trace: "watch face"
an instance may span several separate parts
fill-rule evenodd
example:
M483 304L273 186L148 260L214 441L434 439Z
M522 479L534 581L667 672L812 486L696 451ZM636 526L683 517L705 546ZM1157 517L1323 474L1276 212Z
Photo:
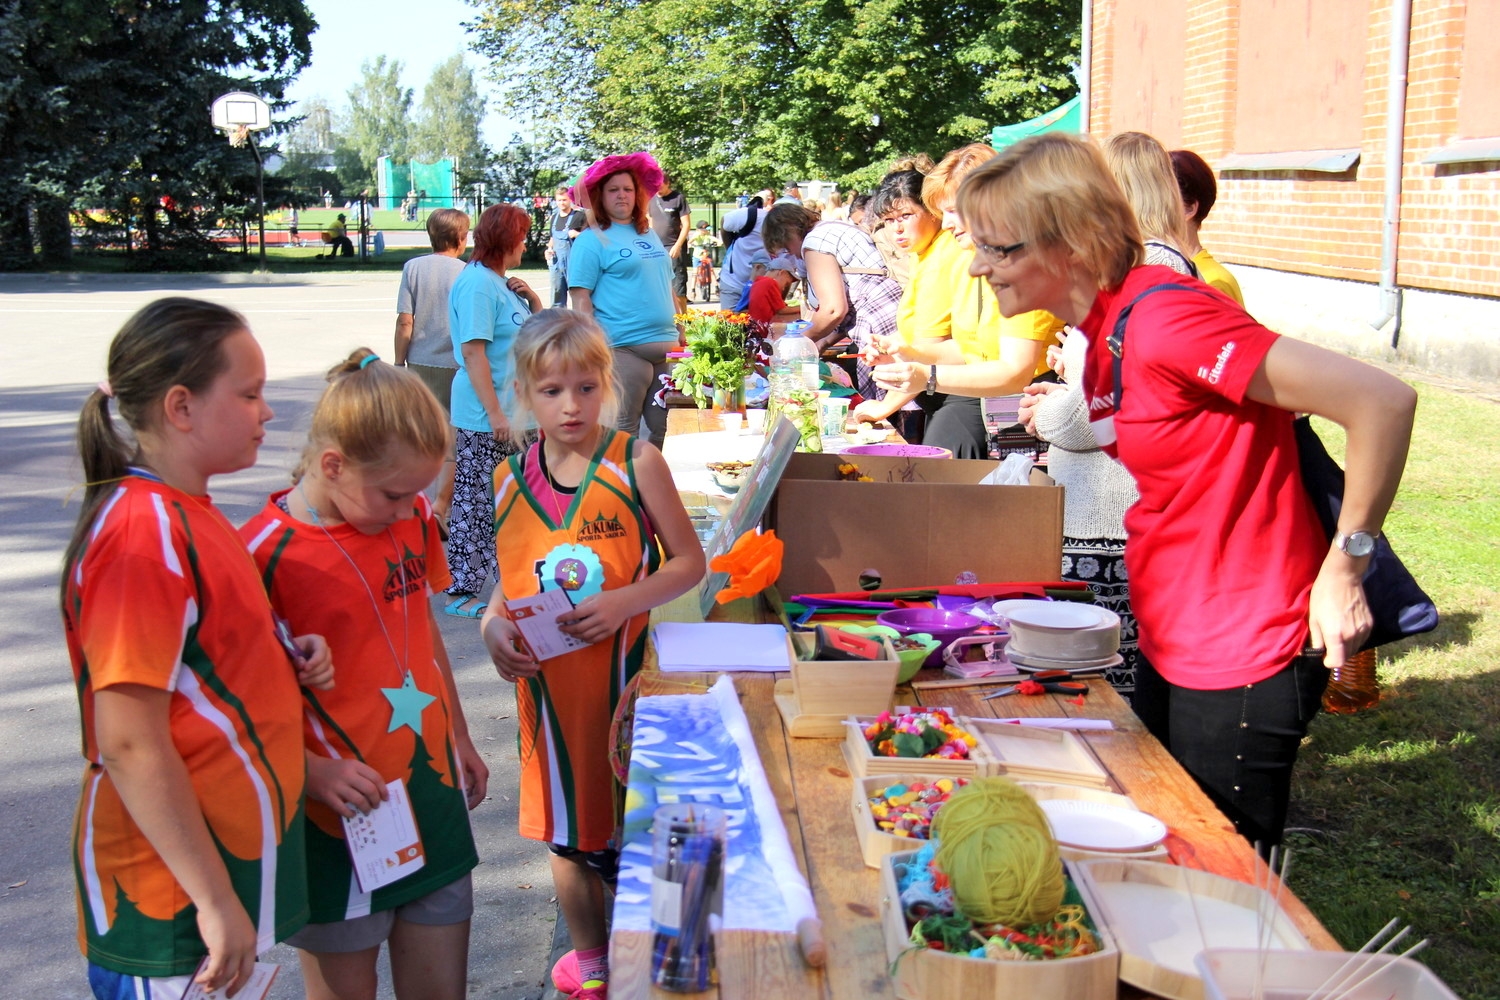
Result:
M1370 555L1375 547L1375 538L1368 533L1360 531L1344 536L1342 547L1345 552L1351 556L1360 558Z

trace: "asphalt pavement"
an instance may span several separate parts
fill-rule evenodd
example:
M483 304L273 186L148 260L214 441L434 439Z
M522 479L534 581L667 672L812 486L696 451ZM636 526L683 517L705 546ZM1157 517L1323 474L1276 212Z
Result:
M86 1000L91 996L76 942L70 837L82 770L77 704L59 619L57 582L63 550L78 512L80 467L73 441L78 409L103 374L108 343L125 318L159 295L192 294L244 312L268 359L268 399L276 412L255 468L212 481L213 499L239 524L288 481L326 370L359 345L390 356L398 274L377 275L235 276L0 276L0 497L0 628L4 653L0 698L5 720L0 763L0 996ZM471 731L491 770L488 798L471 815L480 855L469 969L469 997L524 1000L553 996L547 977L557 916L545 848L516 834L517 763L514 689L498 680L479 639L475 622L438 615ZM294 951L279 945L267 958L282 965L271 1000L295 1000L304 994ZM546 272L518 272L545 297ZM381 998L393 997L383 969Z

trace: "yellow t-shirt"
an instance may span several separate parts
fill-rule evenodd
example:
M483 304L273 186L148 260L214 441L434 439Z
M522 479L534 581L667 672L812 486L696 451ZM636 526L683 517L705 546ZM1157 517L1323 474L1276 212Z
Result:
M951 323L952 337L960 349L967 363L998 360L1000 356L999 343L1001 336L1054 343L1053 334L1065 325L1049 312L1038 310L1007 318L1001 317L993 291L986 280L967 273L973 252L960 250L962 266L954 271L955 284L953 313ZM1040 375L1048 371L1044 353L1033 374Z
M954 306L954 279L958 269L967 272L969 253L960 248L950 232L942 229L923 252L914 255L910 283L902 295L897 314L897 333L904 343L910 344L919 339L945 339L951 335Z
M1206 249L1201 249L1192 259L1199 272L1200 277L1204 282L1226 294L1243 307L1244 303L1243 296L1237 281L1231 273L1212 257Z

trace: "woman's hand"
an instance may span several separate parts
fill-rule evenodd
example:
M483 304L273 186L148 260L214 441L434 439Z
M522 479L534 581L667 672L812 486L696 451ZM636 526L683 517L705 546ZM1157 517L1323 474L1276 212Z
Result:
M457 760L464 777L464 786L468 810L474 810L486 797L489 769L475 748L471 739L466 736L457 736L456 741L456 750Z
M628 600L621 597L622 590L598 592L578 603L572 612L559 616L558 625L564 633L591 644L603 641L616 633L632 613Z
M864 400L854 408L853 415L857 421L869 423L877 423L886 419L894 412L883 400Z
M925 390L929 374L929 366L912 362L892 360L873 369L872 376L876 383L889 391L901 393L915 393Z
M523 280L517 276L508 277L506 282L507 288L524 299L533 313L539 311L542 307L541 299L537 293Z
M224 989L229 997L236 995L253 974L258 944L257 930L239 899L231 896L220 904L198 905L196 921L200 936L208 952L207 962L203 970L194 980L209 992Z
M1018 421L1027 433L1033 436L1037 436L1035 425L1036 409L1045 396L1058 391L1065 391L1068 387L1060 383L1050 382L1029 384L1022 389L1023 396L1018 405Z
M377 808L388 796L386 784L380 774L368 765L353 759L334 759L307 753L307 795L324 804L344 818L353 818L357 811L367 813Z
M511 426L502 411L498 412L488 415L488 422L490 423L492 436L497 443L506 444L511 440Z
M1342 666L1348 657L1357 651L1372 628L1373 621L1362 584L1362 578L1369 558L1355 559L1331 546L1310 592L1309 615L1309 636L1312 647L1326 649L1325 664L1331 668Z
M331 690L334 686L334 671L330 650L323 636L315 634L294 637L293 642L302 654L302 661L297 667L297 678L299 685L320 690Z
M482 638L500 677L504 680L513 683L536 675L541 667L525 647L515 623L501 614L487 610L481 628Z
M872 366L888 365L899 360L901 349L906 346L903 340L897 336L876 334L871 336L870 341L862 352L866 364Z

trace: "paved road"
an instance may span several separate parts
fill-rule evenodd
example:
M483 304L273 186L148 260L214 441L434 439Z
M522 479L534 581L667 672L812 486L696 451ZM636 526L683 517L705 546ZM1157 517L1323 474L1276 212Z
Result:
M78 507L72 491L81 478L72 433L80 403L103 374L107 344L122 322L139 306L163 294L193 294L243 311L266 352L275 417L255 468L215 480L214 497L236 523L258 510L268 492L284 484L301 445L322 372L358 345L390 353L397 274L289 277L101 276L0 278L0 485L0 636L4 637L0 692L5 721L0 770L0 996L84 1000L90 996L77 948L68 837L81 773L77 711L57 610L56 576ZM543 995L556 918L544 848L516 835L516 717L512 690L498 681L471 622L440 616L471 730L491 769L490 796L472 815L480 852L470 968L470 997L536 1000ZM289 1000L303 996L294 952L280 946L271 958L284 966L271 997ZM522 273L535 289L546 289L546 272Z

